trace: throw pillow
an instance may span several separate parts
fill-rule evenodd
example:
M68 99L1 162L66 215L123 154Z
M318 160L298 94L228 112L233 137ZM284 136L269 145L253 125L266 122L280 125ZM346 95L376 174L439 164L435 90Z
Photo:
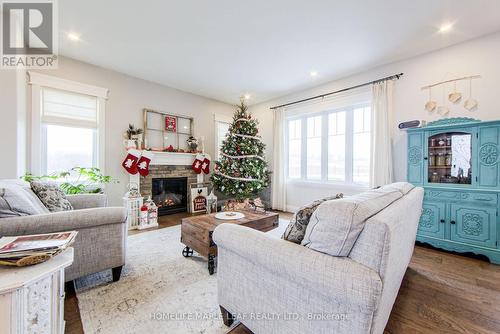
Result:
M293 242L299 244L301 243L305 235L307 226L313 213L321 203L331 200L343 198L343 194L339 193L334 196L324 198L313 202L305 206L300 208L293 216L281 239Z
M30 183L33 191L47 208L50 212L69 211L74 209L71 204L66 197L64 193L57 184L52 183L48 183L37 181L33 181Z
M327 201L321 204L313 214L307 227L305 236L301 244L314 250L334 256L348 256L364 226L366 220L375 215L394 202L403 196L401 191L394 189L378 189L365 192L345 199L334 201Z
M2 179L0 182L0 188L12 189L12 191L22 195L23 197L26 196L30 203L29 207L35 210L36 214L46 214L50 212L43 204L37 196L32 190L29 182L13 179ZM19 189L20 188L24 191L20 191Z
M0 218L6 218L10 217L30 215L42 214L47 212L35 205L34 205L28 194L26 190L19 186L10 184L11 185L4 185L0 190Z

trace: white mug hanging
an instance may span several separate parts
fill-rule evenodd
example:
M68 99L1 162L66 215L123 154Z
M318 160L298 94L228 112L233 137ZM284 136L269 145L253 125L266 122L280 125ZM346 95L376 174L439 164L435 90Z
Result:
M440 115L445 116L450 112L449 108L446 106L446 102L445 97L444 87L443 86L442 99L442 105L438 107L437 111Z
M457 103L462 97L462 94L456 90L456 80L454 83L454 92L450 93L448 96L449 101L453 103Z
M471 111L478 107L478 101L472 98L472 79L470 79L469 88L469 97L464 103L464 108L468 110L469 111Z
M438 108L438 113L443 116L444 116L448 115L450 111L449 108L444 105L439 107Z
M429 100L425 105L425 110L429 112L431 112L435 111L436 107L437 107L437 103L436 102L432 100L432 96L431 89L433 88L429 88Z

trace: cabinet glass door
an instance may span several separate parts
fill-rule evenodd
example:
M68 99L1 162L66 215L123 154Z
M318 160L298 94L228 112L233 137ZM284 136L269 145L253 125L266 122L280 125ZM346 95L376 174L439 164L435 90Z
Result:
M464 184L468 185L472 184L472 134L463 132L449 132L445 133L440 133L429 137L428 142L428 183L434 183L457 184Z

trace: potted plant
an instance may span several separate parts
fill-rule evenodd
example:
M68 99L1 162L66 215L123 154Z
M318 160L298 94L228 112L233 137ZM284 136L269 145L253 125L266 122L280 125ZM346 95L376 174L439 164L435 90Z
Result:
M113 177L102 174L101 169L92 167L90 168L78 167L74 167L70 171L58 172L48 175L37 176L30 174L26 174L20 178L28 182L36 180L49 181L53 181L59 183L60 188L67 194L101 193L103 193L105 185L111 183L119 183Z
M142 139L143 129L139 128L135 128L134 124L129 124L129 126L126 131L124 135L125 137L124 145L126 149L135 148L141 148L142 144Z

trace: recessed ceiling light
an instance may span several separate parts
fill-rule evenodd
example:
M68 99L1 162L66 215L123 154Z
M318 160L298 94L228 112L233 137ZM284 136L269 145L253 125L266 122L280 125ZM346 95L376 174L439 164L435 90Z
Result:
M80 36L78 34L74 33L68 33L67 36L67 38L73 41L78 41L80 40Z
M311 77L316 77L318 74L318 72L316 71L311 71L310 74Z
M439 31L440 33L444 33L450 31L452 29L453 25L452 23L448 23L444 24L440 26Z
M251 95L249 94L244 94L244 98L245 100L249 100L251 97Z

